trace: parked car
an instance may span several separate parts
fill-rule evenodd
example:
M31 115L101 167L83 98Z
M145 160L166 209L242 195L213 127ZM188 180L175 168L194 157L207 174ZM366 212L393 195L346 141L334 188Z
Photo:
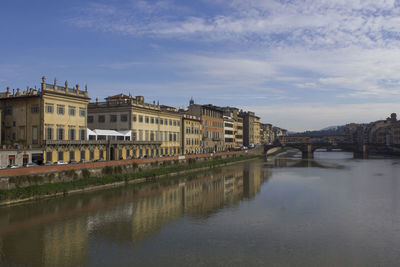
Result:
M74 160L72 160L68 163L71 164L77 164L78 162Z
M42 164L45 166L52 166L53 164L53 163L49 161Z
M54 164L59 165L65 165L69 163L62 161L64 160L60 160L58 161Z
M25 167L34 167L39 165L34 162L32 162L30 163L25 164Z
M6 167L14 169L15 168L21 168L21 166L17 164L11 164L13 165L9 165Z
M86 160L82 160L78 163L88 163L88 161Z

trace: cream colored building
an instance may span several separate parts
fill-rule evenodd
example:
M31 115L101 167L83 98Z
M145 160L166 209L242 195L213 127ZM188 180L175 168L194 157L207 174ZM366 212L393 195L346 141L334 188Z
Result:
M181 153L181 114L174 108L166 106L161 106L155 103L151 104L145 103L143 96L132 97L122 94L108 97L105 102L100 102L90 103L88 111L88 127L91 129L108 129L120 131L123 130L132 130L132 140L137 146L133 152L132 157L153 157L161 155L176 155Z
M235 120L231 117L227 116L223 116L224 122L224 142L225 150L230 150L234 148L235 146L235 138L234 126Z
M32 88L22 91L18 88L11 92L8 86L6 92L0 94L0 103L3 110L2 115L4 123L4 127L2 127L2 143L9 149L14 147L30 149L41 149L45 152L41 155L36 154L28 161L48 161L53 162L59 160L68 161L72 159L79 160L82 154L81 150L86 150L79 146L73 144L74 141L81 140L86 140L86 124L87 106L90 100L86 86L84 91L80 90L79 85L69 88L67 80L64 86L57 85L57 80L55 79L53 84L47 84L44 76L42 79L41 89L37 90Z
M224 116L232 117L233 121L234 143L233 147L237 149L242 147L243 145L243 118L239 116L240 112L238 108L232 107L223 107L222 109L224 113Z
M256 116L254 112L240 112L239 116L243 118L243 142L245 146L253 145L257 145L261 143L260 132L260 118Z
M185 154L196 154L202 152L202 126L200 117L195 116L187 114L183 114L182 117L182 152Z

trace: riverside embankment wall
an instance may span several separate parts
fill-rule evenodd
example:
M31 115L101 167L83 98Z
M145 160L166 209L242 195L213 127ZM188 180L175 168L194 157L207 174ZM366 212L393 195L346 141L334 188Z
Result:
M16 187L24 187L36 184L40 185L50 183L65 182L90 177L99 177L107 174L112 168L120 173L132 173L136 171L190 163L195 161L199 162L216 158L223 158L235 157L241 155L254 155L263 153L261 149L252 149L254 150L242 151L226 152L191 155L168 157L141 159L122 160L84 163L63 165L45 166L40 166L27 168L9 169L0 170L0 189L12 189Z

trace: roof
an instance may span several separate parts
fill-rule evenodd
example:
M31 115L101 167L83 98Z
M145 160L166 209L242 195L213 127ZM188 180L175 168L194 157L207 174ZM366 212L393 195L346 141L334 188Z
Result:
M130 99L133 97L120 93L122 94L118 94L113 96L108 96L110 97L105 98L106 100L119 99Z

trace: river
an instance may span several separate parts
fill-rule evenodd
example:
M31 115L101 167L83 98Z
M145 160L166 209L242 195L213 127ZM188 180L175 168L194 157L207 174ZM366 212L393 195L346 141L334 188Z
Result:
M294 152L271 161L255 160L198 173L139 185L128 185L116 188L32 202L26 204L0 208L0 266L397 266L400 261L400 159L353 159L352 153L340 152L316 152L313 160L303 160Z

